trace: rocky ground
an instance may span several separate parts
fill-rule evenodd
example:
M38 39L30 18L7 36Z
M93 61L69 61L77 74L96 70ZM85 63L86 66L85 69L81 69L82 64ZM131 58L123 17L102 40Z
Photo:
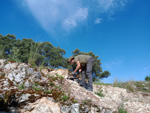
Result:
M44 69L40 70L32 67L29 65L22 63L13 62L0 59L0 112L27 113L118 113L120 108L125 110L129 113L150 113L150 93L146 93L138 92L135 93L129 92L125 89L110 86L100 85L94 85L94 91L92 92L88 91L81 87L79 85L76 81L74 81L67 79L68 75L68 70L62 69L53 70L49 69Z

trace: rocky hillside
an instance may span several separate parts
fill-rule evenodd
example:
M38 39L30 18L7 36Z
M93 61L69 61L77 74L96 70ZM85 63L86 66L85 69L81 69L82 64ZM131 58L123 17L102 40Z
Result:
M125 113L126 111L129 113L150 113L150 93L141 93L143 92L130 93L125 89L110 86L98 85L94 85L94 91L92 92L88 91L81 87L79 85L77 82L69 79L67 79L68 74L68 70L62 69L53 70L49 69L45 69L39 70L28 65L23 63L19 63L0 59L0 112L26 113L116 113L120 112Z

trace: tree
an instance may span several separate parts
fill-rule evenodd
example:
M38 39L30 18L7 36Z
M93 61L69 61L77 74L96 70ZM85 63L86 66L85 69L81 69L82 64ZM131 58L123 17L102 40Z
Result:
M150 75L145 77L145 81L150 81Z
M66 52L62 49L58 47L56 47L58 48L54 47L51 52L50 65L55 68L62 67L64 66L64 60L65 60L63 56L65 53ZM57 60L56 61L56 59L57 59Z
M47 42L42 42L44 43L41 43L37 52L38 53L37 56L36 64L39 66L39 65L46 66L54 68L63 67L64 58L63 56L66 52L62 49L58 47L54 47L51 43Z
M2 45L0 45L0 46L0 57L1 59L5 57L3 57L4 49Z
M13 35L7 34L9 35L3 36L0 33L0 58L2 58L12 60L19 62L29 63L33 66L45 66L54 68L63 67L65 66L65 63L66 59L62 56L66 53L65 50L64 50L59 47L55 47L49 42L45 42L41 43L39 42L35 42L31 39L23 38L25 39L20 40L16 40L16 37Z
M111 73L108 71L104 71L103 73L101 65L101 60L97 58L99 57L97 56L92 52L87 52L89 53L82 52L78 49L76 49L72 52L73 56L81 55L81 54L85 55L89 55L93 57L95 61L93 65L93 78L94 80L99 79L105 78L109 77Z
M15 46L19 46L20 60L25 63L28 63L29 56L32 45L35 43L32 39L23 38L25 39L23 39L20 41L17 42L21 42L17 45L16 43Z
M4 36L0 35L0 46L1 52L0 50L1 58L3 58L8 59L10 54L10 50L11 50L16 40L16 39L15 35L7 34L9 35Z
M19 50L17 47L12 47L11 51L10 49L11 54L9 56L9 60L13 60L17 62L20 62L19 55L20 57Z

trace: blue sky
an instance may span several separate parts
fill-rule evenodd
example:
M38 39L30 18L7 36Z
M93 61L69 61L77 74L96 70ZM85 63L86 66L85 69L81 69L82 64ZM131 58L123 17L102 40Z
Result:
M63 48L66 52L65 58L71 56L73 51L77 48L83 52L87 52L92 51L96 55L98 55L101 60L103 71L108 70L110 71L111 75L109 78L103 80L103 82L108 83L112 83L116 78L121 81L136 80L140 81L145 79L145 76L150 75L150 13L149 0L85 0L21 0L0 0L0 33L3 35L7 35L8 33L16 35L17 39L27 38L31 38L35 41L42 42L47 41L51 42L54 46Z

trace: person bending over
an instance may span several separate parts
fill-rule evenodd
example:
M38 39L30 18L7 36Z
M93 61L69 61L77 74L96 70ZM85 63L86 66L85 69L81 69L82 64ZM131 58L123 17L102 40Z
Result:
M71 64L75 63L77 65L75 69L72 73L74 75L79 69L81 72L81 83L80 85L86 89L90 91L93 91L93 82L92 71L94 60L91 56L87 55L78 55L76 56L72 56L68 59L68 63L73 63ZM87 84L85 80L87 76L88 78L88 82Z

